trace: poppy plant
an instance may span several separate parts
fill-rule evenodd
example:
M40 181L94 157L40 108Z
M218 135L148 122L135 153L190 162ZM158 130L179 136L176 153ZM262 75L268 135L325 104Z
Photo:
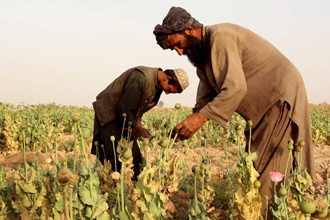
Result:
M272 182L276 182L277 183L282 181L284 176L282 173L278 172L270 172L270 177Z

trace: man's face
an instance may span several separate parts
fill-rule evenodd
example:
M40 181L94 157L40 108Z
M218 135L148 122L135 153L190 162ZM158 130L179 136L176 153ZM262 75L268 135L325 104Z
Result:
M171 84L169 84L169 81L170 77L166 78L168 79L159 82L159 88L165 92L166 94L177 93L179 92L179 89L175 86Z
M187 55L190 62L195 66L200 66L205 63L205 58L201 41L199 41L196 37L189 35L184 32L182 33L178 33L169 35L168 38L168 42L170 46L171 50L176 50L179 55Z

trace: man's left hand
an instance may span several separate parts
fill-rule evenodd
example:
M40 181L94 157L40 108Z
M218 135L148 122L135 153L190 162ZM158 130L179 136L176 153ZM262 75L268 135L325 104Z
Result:
M174 129L174 132L178 133L178 135L175 141L181 141L189 138L193 136L201 127L208 119L209 118L207 118L199 112L198 112L189 116L183 121L176 125Z

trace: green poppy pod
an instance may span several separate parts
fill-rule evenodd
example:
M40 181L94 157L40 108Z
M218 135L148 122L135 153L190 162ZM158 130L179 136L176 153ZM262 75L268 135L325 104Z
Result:
M162 148L166 148L169 144L169 139L165 138L161 139L158 143L158 145L162 147Z
M130 148L126 148L122 156L123 159L126 160L130 159L132 156L132 150Z
M287 191L285 187L281 187L279 190L279 195L282 196L286 196L287 195Z
M70 186L74 186L78 184L79 178L79 176L75 174L71 174L69 180L69 184Z
M115 140L115 136L110 136L110 139L113 143Z
M81 129L82 135L83 138L86 139L90 138L91 137L91 133L89 129L85 127Z
M316 207L313 201L302 200L299 205L301 211L305 214L311 214L315 212L316 208Z
M192 172L196 175L200 173L200 166L198 165L194 165L192 168Z
M289 143L288 148L289 151L292 151L294 147L292 146L294 145Z
M260 181L255 181L254 184L255 189L256 188L260 188L261 184Z
M175 106L175 108L179 110L180 108L181 110L181 104L180 103L176 103Z
M295 151L297 152L301 152L302 148L298 145L295 146Z
M27 125L26 124L22 124L21 127L23 131L27 129Z
M305 145L305 141L301 140L298 142L298 147L299 145L302 149Z
M248 127L251 128L252 128L253 124L252 120L248 120L247 123Z
M73 116L73 122L77 123L80 119L80 114L78 113L74 113Z
M58 127L54 128L54 132L53 130L54 134L58 134L59 133L59 129L57 128Z

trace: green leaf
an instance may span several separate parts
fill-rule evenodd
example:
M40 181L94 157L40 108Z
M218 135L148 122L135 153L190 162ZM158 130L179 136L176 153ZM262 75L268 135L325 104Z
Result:
M110 219L110 215L106 212L103 212L103 213L95 219L100 220L109 220Z
M35 184L31 182L27 182L19 181L18 183L22 189L25 193L33 193L31 194L37 193L37 190Z
M99 197L95 207L92 217L91 215L91 219L93 219L97 217L103 213L108 209L108 205L106 201L107 199L107 194L103 195L99 195L98 197Z
M248 154L247 159L247 160L252 161L256 162L255 161L257 160L258 156L258 152L254 152L250 154Z
M120 212L118 216L116 216L116 219L123 220L130 220L130 218L126 211L125 210L121 212Z
M311 177L307 171L306 169L305 172L305 176L307 183L307 187L312 186L313 182L312 183L312 178Z
M29 199L28 195L25 195L22 199L21 197L21 202L24 207L28 207L27 208L32 206L32 204L30 200Z
M82 186L83 187L79 187L79 192L78 192L81 199L84 204L89 205L95 206L96 205L97 197L97 193L96 189L92 189L92 194L91 196L91 194L90 190L86 187ZM93 195L94 200L93 198L92 200L92 196Z
M94 172L92 172L91 174L90 172L90 177L85 181L84 185L88 187L90 187L90 185L97 186L101 185L100 184L99 178L98 177L98 173Z
M85 176L87 176L89 174L88 171L82 164L78 163L77 166L78 172L79 170L80 175Z
M160 193L155 193L157 194L154 194L153 198L150 202L149 206L150 212L151 212L153 217L157 219L166 219L166 213L164 203L161 198L159 194Z
M3 167L1 165L0 167L0 189L7 187L6 186L5 181L4 181L6 177L6 173Z
M44 184L42 184L42 186L41 190L37 199L34 203L34 205L30 211L30 213L33 213L33 215L36 211L38 207L41 207L43 202L44 202L45 198L44 196L45 196L47 192L46 188Z
M91 206L87 206L85 210L87 211L85 213L86 217L90 218L92 216L93 212L93 210Z
M154 173L154 169L150 167L150 163L147 167L145 167L139 176L139 180L138 181L136 191L137 189L137 194L147 202L145 203L149 203L152 199L154 195L158 190L159 186L159 183L153 180Z
M16 213L29 213L27 209L20 203L18 202L12 202L12 206L16 211Z
M41 211L40 219L47 219L49 220L49 218L51 214L51 209L52 211L51 206L49 200L45 199L42 204Z
M17 194L22 198L25 196L25 193L20 185L18 181L16 181L15 188Z
M55 194L56 200L55 206L56 210L60 212L61 213L63 213L64 209L64 202L62 194L60 192Z

